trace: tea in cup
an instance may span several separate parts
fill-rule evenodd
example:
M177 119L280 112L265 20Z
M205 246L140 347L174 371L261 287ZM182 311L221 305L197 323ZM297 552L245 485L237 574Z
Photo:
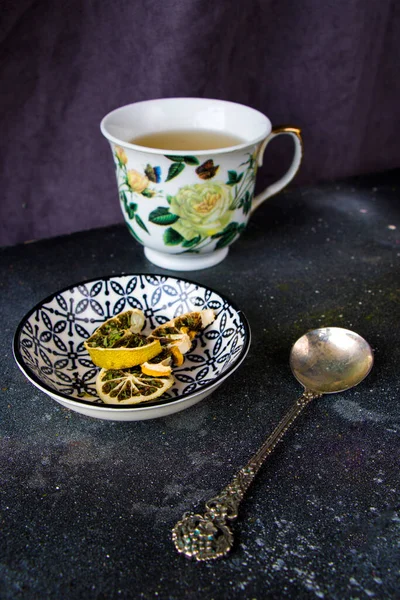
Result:
M121 209L130 232L135 239L144 246L144 254L153 264L170 270L187 271L206 268L218 264L227 256L230 245L239 238L251 215L266 199L282 190L293 178L299 169L302 158L302 142L300 129L293 127L273 127L268 117L253 108L227 101L199 98L167 98L140 102L121 107L107 114L101 122L101 131L110 143L114 160ZM262 164L264 151L269 142L279 135L290 135L294 142L294 155L291 166L284 176L254 197L257 170Z

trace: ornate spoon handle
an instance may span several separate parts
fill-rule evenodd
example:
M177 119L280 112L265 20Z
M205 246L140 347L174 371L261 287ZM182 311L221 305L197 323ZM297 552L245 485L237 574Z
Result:
M178 552L198 561L212 560L227 554L233 544L233 533L227 522L237 519L239 506L246 492L262 465L305 407L314 399L319 398L322 394L305 390L302 396L295 402L263 444L246 465L236 474L232 480L218 495L207 501L206 510L203 515L190 512L184 514L182 518L175 526L172 531L172 538Z

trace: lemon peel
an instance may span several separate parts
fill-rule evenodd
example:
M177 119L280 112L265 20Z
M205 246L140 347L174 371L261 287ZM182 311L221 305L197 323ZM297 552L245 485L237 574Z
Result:
M155 340L141 347L133 348L87 348L92 361L97 366L107 369L124 369L139 365L155 357L161 352L162 348L159 340Z
M102 323L84 343L84 347L88 352L93 363L100 367L108 369L121 369L135 366L152 359L160 353L162 348L159 340L150 340L139 332L144 326L144 314L138 309L133 309L118 314Z
M173 358L174 366L182 366L182 365L184 361L184 357L179 348L175 346L174 346L169 350L171 350L171 354Z
M166 376L170 375L172 371L170 364L171 361L167 359L168 360L158 363L154 363L146 362L141 365L141 370L144 374L155 377Z

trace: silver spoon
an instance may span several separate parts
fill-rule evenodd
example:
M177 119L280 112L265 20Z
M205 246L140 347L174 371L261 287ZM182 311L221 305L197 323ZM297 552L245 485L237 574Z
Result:
M233 545L233 533L227 522L237 519L239 506L247 490L264 462L305 407L313 400L327 394L344 391L360 383L369 373L373 364L373 353L368 343L358 334L342 328L331 327L312 330L301 337L293 346L290 355L290 366L294 375L304 388L303 393L285 415L271 434L247 464L236 474L231 482L216 496L206 502L206 510L203 514L185 513L172 530L172 538L178 552L198 561L212 560L227 554Z

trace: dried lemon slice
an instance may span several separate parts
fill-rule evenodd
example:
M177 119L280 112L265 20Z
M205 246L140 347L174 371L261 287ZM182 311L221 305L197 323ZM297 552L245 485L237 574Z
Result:
M152 377L141 372L141 368L137 366L131 368L114 370L102 369L96 379L96 389L99 396L105 404L131 405L148 402L157 398L169 389L174 384L174 379L172 375Z
M207 309L202 311L195 311L178 316L162 325L158 327L149 335L149 339L155 339L159 340L163 348L162 352L152 360L141 365L143 373L155 376L167 375L171 370L170 364L172 359L174 367L182 366L184 360L184 356L190 349L192 345L192 341L195 336L215 319L215 315L213 309Z
M182 355L187 353L190 349L192 344L192 338L215 320L215 312L211 309L206 309L201 311L192 311L176 317L153 330L148 339L158 339L164 347L166 346L173 350L174 362L180 362L179 353Z
M95 365L108 369L122 369L136 366L153 358L162 351L160 340L150 340L140 332L144 324L144 314L136 308L121 313L103 323L84 343L86 349Z

